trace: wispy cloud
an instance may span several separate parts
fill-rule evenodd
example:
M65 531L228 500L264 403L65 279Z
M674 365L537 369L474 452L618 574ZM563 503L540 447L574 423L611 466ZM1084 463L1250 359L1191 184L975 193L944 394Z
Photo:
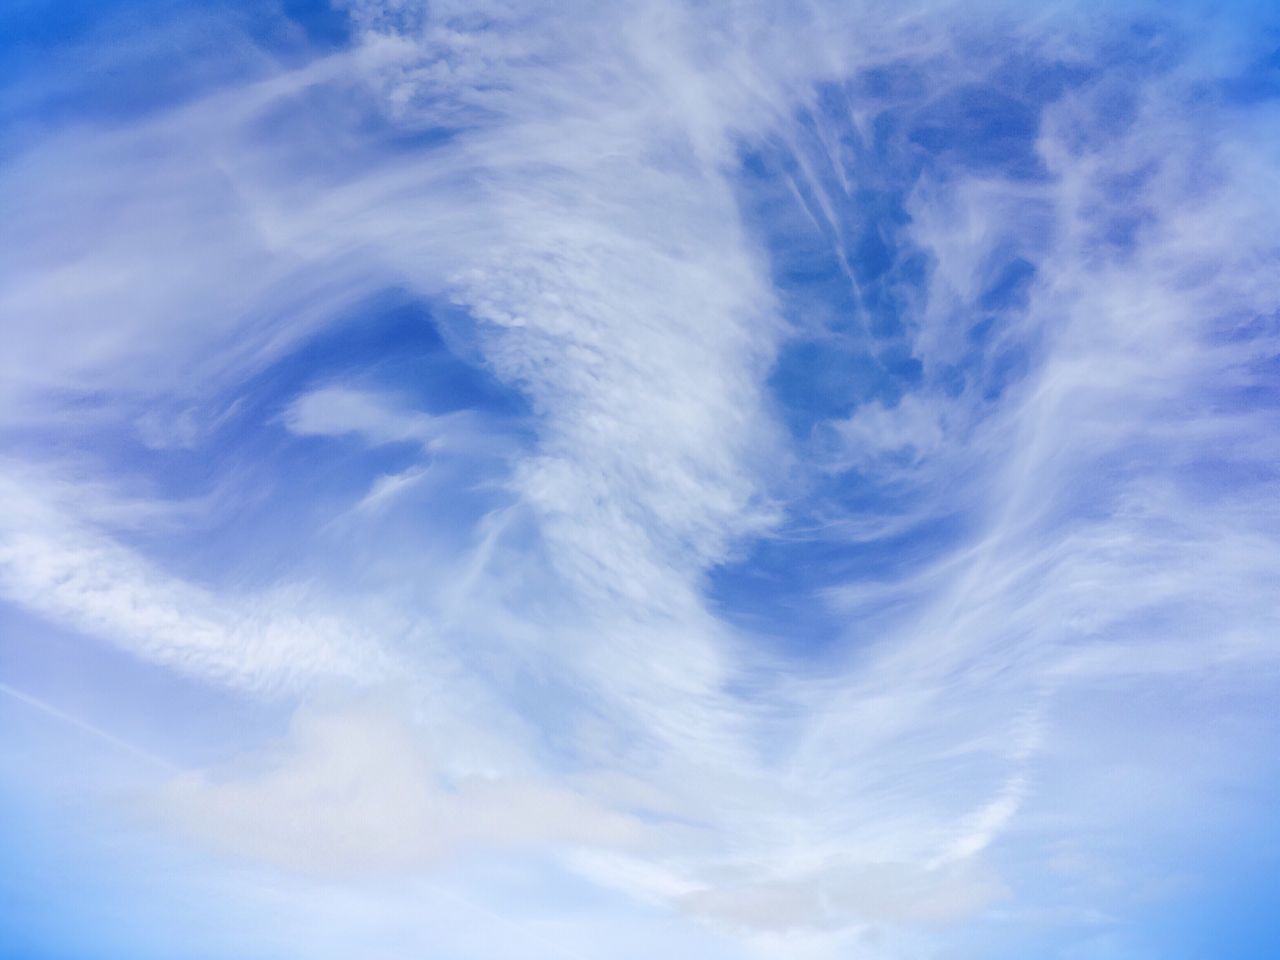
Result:
M633 8L358 3L345 6L348 41L301 64L261 54L216 90L128 118L65 125L6 157L0 187L15 198L0 311L12 319L1 390L13 459L0 516L0 588L9 602L207 681L285 698L298 709L290 734L224 770L184 772L156 800L171 827L237 856L297 874L427 870L497 850L623 893L637 908L697 917L740 949L775 955L929 956L949 931L1030 915L1029 863L1071 837L1147 829L1139 796L1121 824L1061 785L1106 791L1111 768L1090 766L1087 745L1106 737L1081 703L1122 725L1132 698L1160 703L1169 729L1195 729L1172 708L1199 679L1233 692L1274 674L1280 516L1275 505L1277 280L1275 97L1244 97L1232 84L1266 54L1250 19L1140 8L1079 16L1078 5L808 5L647 3ZM518 424L480 395L434 406L415 377L387 373L397 342L354 357L317 339L334 329L372 331L379 293L417 300L453 363L489 377L528 402ZM173 508L163 481L198 463L197 488L218 485L248 457L271 479L262 501L299 520L268 570L247 561L265 534L223 496L181 542L217 549L223 577L170 569L147 518ZM1064 885L1077 917L1096 916L1101 887ZM1209 766L1185 773L1193 791L1222 773Z

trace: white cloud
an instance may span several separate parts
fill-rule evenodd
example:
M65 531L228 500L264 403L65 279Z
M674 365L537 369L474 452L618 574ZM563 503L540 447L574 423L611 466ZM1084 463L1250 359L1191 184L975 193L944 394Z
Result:
M424 468L411 468L397 473L382 475L376 479L365 496L355 506L356 512L366 512L379 510L403 493L420 483L427 475L428 471Z
M339 436L345 434L359 434L373 444L380 444L410 441L428 445L442 433L441 418L422 413L400 409L381 397L347 387L331 386L310 391L298 398L284 414L284 423L291 432L301 435Z
M557 852L577 846L633 847L645 841L646 827L634 817L608 810L570 788L517 776L465 776L446 779L424 747L422 734L386 708L364 705L326 711L310 708L296 714L287 739L256 755L240 759L241 767L216 775L188 773L168 783L159 799L159 812L174 825L227 852L296 870L347 877L353 872L403 871L432 863L462 848L523 848Z
M262 691L287 690L326 677L364 683L380 676L387 665L385 654L366 632L306 601L304 590L280 588L240 597L219 594L165 572L94 523L60 505L47 486L18 471L0 476L3 506L0 510L0 592L10 601L90 634L109 639L132 653L187 673L244 688Z

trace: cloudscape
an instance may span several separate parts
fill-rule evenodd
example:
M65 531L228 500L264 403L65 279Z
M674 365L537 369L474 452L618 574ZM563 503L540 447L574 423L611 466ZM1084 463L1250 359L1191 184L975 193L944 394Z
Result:
M1280 956L1280 15L1274 3L885 0L11 0L0 18L0 958L34 960L1269 960Z

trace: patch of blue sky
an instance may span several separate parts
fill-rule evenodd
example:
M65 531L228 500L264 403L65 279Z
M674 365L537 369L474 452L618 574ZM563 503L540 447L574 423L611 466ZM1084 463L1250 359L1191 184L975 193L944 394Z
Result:
M941 553L962 543L972 521L955 514L929 518L903 530L860 541L847 535L847 525L797 510L788 535L756 543L746 556L714 570L709 577L709 592L722 615L772 652L795 659L795 669L825 671L857 649L881 639L893 615L899 611L894 601L859 607L855 615L828 595L852 583L889 584L937 561ZM883 517L890 501L884 494L867 497L865 509ZM837 507L843 515L858 508L850 502L847 478Z
M293 17L273 5L166 0L145 3L128 0L59 3L46 0L19 0L0 11L0 77L6 78L0 108L8 129L30 135L75 124L104 124L142 118L267 72L273 62L299 62L348 39L341 19L321 4L299 3Z
M1052 208L1031 194L1014 214L1016 234L1003 241L980 238L989 249L976 296L948 318L965 336L951 356L917 357L913 334L928 297L931 256L913 240L907 199L922 182L976 176L1015 182L1047 178L1037 152L1041 112L1063 94L1085 89L1094 107L1077 147L1090 150L1124 133L1134 121L1137 86L1171 70L1193 53L1186 24L1155 15L1119 26L1093 53L1064 61L1002 45L987 35L974 40L994 63L983 78L938 94L924 64L877 67L844 84L823 87L782 138L744 152L741 188L748 217L767 250L793 336L783 344L770 382L784 421L800 440L870 403L892 408L912 394L962 400L980 419L1036 369L1040 333L1021 324L1044 250L1058 229ZM841 621L821 611L822 576L803 587L804 571L823 571L839 579L833 555L849 556L850 573L864 548L825 544L814 514L846 501L846 510L857 516L893 515L897 501L887 489L876 503L877 483L853 471L825 482L811 507L793 498L787 534L712 575L713 593L727 611L742 603L748 621L764 616L760 582L792 584L774 618L764 618L779 633L805 607L810 631L837 632ZM1155 172L1149 164L1103 173L1098 178L1097 204L1084 206L1091 253L1102 263L1123 262L1154 217L1143 192ZM888 572L939 555L960 541L937 523L897 541L876 542L876 564ZM1108 508L1098 494L1117 484L1115 469L1150 470L1133 448L1120 455L1129 466L1098 464L1091 482L1056 508L1058 522L1086 518ZM1245 88L1265 94L1270 58L1263 58L1223 85L1243 101ZM851 103L881 102L873 117L857 122ZM1249 388L1265 394L1268 377Z
M47 655L71 654L87 668L112 658L26 628L5 616L7 682L30 684L49 698L22 699L0 690L0 713L9 745L0 758L0 815L5 825L0 844L5 868L0 874L0 955L7 959L163 957L184 944L193 957L225 956L229 947L224 914L214 915L200 908L191 866L148 841L148 815L136 805L136 795L175 770L126 740L115 739L91 721L96 717L124 732L130 725L119 702L103 705L101 687L91 695L64 673L53 683L40 684L20 647L45 646ZM136 665L107 664L97 683L112 682L113 696L157 694L156 688L121 680L140 671ZM94 799L83 794L84 779L72 781L56 772L62 762L76 768L80 777L97 779L105 791ZM167 713L178 708L171 677L149 708ZM150 717L150 737L165 725ZM253 943L241 943L250 955L260 956ZM208 694L199 691L193 710Z
M0 794L0 815L5 816L4 869L0 882L0 928L5 931L0 954L6 960L159 960L179 954L201 960L234 956L265 960L287 957L298 939L297 921L277 910L275 933L268 918L270 896L244 897L227 888L216 866L149 842L147 826L121 817L119 810L53 794L27 777L20 792L11 788ZM73 762L81 751L63 746L61 755ZM58 749L57 738L40 738L43 747ZM122 792L120 804L129 802Z
M793 335L782 347L770 382L783 419L803 444L821 427L872 403L893 409L909 394L956 396L967 391L989 404L1029 372L1032 346L996 332L1026 309L1037 253L1012 242L996 245L982 270L987 277L967 316L957 313L953 322L968 330L964 350L944 364L915 355L914 338L928 294L931 255L911 237L908 199L923 177L941 178L977 170L1014 179L1044 175L1035 156L1038 110L1070 82L1081 82L1088 73L1023 62L1003 66L988 85L950 93L937 102L923 73L882 68L845 86L827 86L817 93L815 106L798 117L790 139L745 153L741 183L746 209L766 248ZM937 518L923 528L873 545L826 542L815 510L891 515L898 499L876 479L850 472L821 482L821 495L808 507L792 498L791 532L751 553L749 560L714 573L712 590L726 609L770 594L749 588L754 581L774 584L783 569L798 594L779 606L772 626L782 628L800 607L820 608L800 584L808 573L811 595L840 578L896 573L955 544L954 519ZM884 91L890 103L860 129L852 105L859 91ZM1033 222L1046 219L1042 205L1029 202L1026 215ZM829 633L839 621L814 614Z
M1217 673L1175 683L1137 697L1111 683L1062 695L1053 709L1061 735L1036 763L1037 790L1026 802L1022 824L991 855L1011 885L999 906L965 931L958 931L940 955L951 960L1003 960L1031 956L1070 960L1187 960L1228 955L1257 960L1273 955L1280 933L1275 917L1280 895L1267 879L1280 864L1280 831L1267 811L1277 798L1276 760L1250 749L1250 744L1273 741L1280 731L1266 708L1275 675L1270 669L1228 690ZM1141 808L1150 822L1138 833L1110 829L1105 825L1128 821ZM1199 718L1193 729L1174 732L1179 715ZM1089 731L1109 730L1105 745L1091 739ZM1058 828L1048 834L1040 829L1048 823ZM1069 724L1077 735L1064 735Z
M1276 49L1259 57L1239 73L1222 81L1219 89L1225 101L1230 104L1249 105L1280 99L1280 46Z
M261 743L285 733L290 707L283 699L257 699L209 685L73 631L54 626L33 615L8 605L0 609L0 660L6 668L0 682L34 700L32 704L2 693L6 714L33 734L23 738L30 764L22 773L35 781L48 774L40 762L47 752L39 743L50 735L78 744L87 756L97 752L100 764L123 759L133 766L140 758L143 768L227 762L248 744ZM23 777L10 776L8 787L15 790Z
M180 531L167 527L129 532L127 538L172 569L200 579L254 582L313 557L354 559L344 552L317 551L315 537L337 532L324 522L362 499L380 479L415 470L430 471L433 507L418 497L416 511L428 510L439 547L451 541L458 550L472 534L475 521L506 499L500 473L515 451L530 443L527 402L483 367L463 359L445 342L428 306L393 290L362 304L247 380L170 403L154 399L134 407L124 422L89 416L55 431L46 426L8 431L10 448L36 460L73 455L87 473L112 476L135 496L189 504L197 519ZM286 423L289 406L308 392L334 387L365 393L399 411L439 417L471 412L491 435L472 448L427 450L430 438L411 434L371 443L357 431L338 430L334 435L294 435ZM406 531L401 518L386 525L387 537ZM92 395L78 399L88 412L96 406Z

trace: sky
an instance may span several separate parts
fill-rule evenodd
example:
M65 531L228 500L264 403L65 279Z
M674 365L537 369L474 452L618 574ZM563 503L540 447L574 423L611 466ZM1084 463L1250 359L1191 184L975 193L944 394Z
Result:
M0 952L2 960L648 960L1270 960L1280 953L1280 13L1272 3L643 0L617 4L491 0L12 0L0 10Z

